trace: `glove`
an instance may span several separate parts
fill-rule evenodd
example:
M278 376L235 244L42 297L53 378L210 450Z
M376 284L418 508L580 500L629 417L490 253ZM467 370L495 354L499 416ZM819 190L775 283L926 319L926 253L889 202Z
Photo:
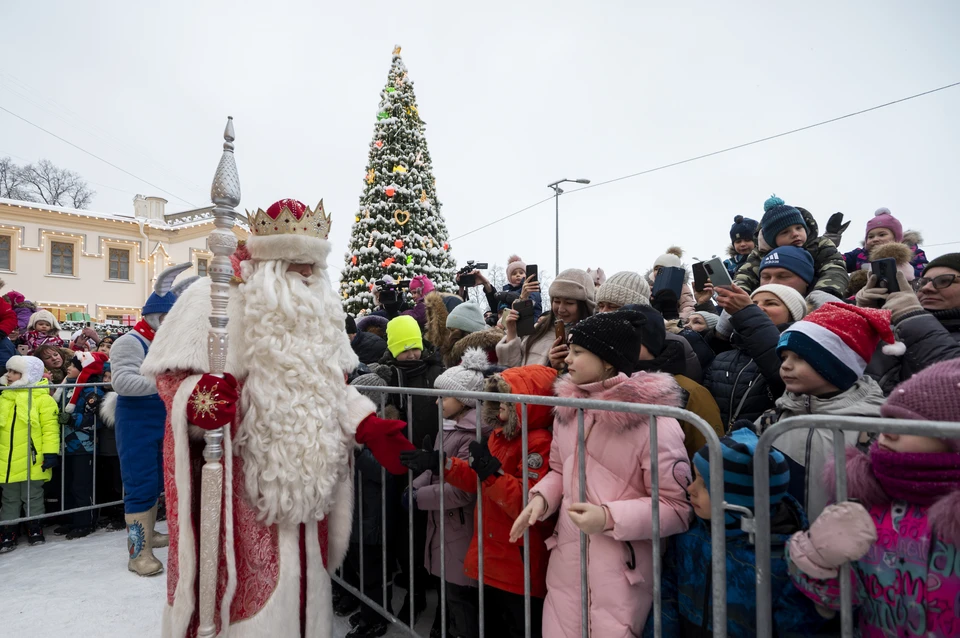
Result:
M842 235L849 226L851 222L842 223L843 217L843 213L837 212L828 219L824 236L834 242L837 247L839 247Z
M469 444L469 461L470 467L474 470L481 481L485 481L489 477L500 471L501 467L501 462L489 452L486 440L482 442L474 441Z
M371 413L359 424L355 436L356 443L367 447L378 462L389 472L394 475L403 475L408 470L400 463L400 455L403 451L416 449L401 432L408 426L404 421L382 419Z
M404 511L409 511L411 507L416 508L417 493L417 489L410 490L410 488L406 488L402 494L401 503Z
M188 422L205 430L213 430L232 422L236 414L236 408L238 401L237 382L231 374L224 374L223 378L208 374L204 374L193 390L187 405L187 414Z
M887 289L878 287L878 279L875 275L871 274L868 279L866 286L857 293L855 298L857 307L874 308L878 309L882 307L886 301L888 294Z
M55 454L51 454L45 453L43 456L43 461L41 466L41 470L46 470L54 468L60 466L60 459L59 455Z
M847 562L857 560L864 556L877 540L877 531L873 520L865 508L859 503L846 501L828 506L813 523L808 531L795 533L788 542L790 558L799 569L811 577L823 580L838 577L838 567Z
M665 320L679 319L678 299L675 293L667 288L658 292L651 300L651 306L655 309L659 311Z
M422 449L418 449L402 452L400 455L400 462L408 469L412 471L415 475L419 475L426 471L430 471L435 474L439 474L441 459L446 463L446 453L433 450L433 443L432 438L428 435L423 439Z
M892 321L895 322L906 315L923 309L919 301L910 284L902 273L897 272L897 280L900 291L889 294L882 308L886 310L890 310L892 314Z

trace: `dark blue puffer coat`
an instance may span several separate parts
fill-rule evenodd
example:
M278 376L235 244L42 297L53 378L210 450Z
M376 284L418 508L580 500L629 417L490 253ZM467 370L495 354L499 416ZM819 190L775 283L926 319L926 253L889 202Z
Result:
M705 374L703 384L713 395L719 407L722 421L728 427L740 418L754 421L767 410L774 407L776 399L783 394L785 389L779 375L780 359L775 351L780 335L790 324L776 326L758 306L750 305L730 317L735 331L730 342L734 349L718 354Z

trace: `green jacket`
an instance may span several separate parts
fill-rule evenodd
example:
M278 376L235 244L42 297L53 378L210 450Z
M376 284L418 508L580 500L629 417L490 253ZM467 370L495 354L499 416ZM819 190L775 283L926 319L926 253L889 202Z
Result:
M60 432L58 418L59 408L46 387L39 387L31 390L19 389L13 386L0 392L0 484L23 482L27 480L28 464L30 468L30 480L47 481L52 478L52 470L41 470L44 454L60 454ZM47 386L47 379L42 379L35 385ZM28 446L28 417L31 441Z
M839 252L834 242L827 238L818 236L818 225L810 212L798 207L808 228L808 237L804 247L814 259L814 280L808 292L815 290L821 290L835 296L839 299L844 299L849 283L849 276L843 254ZM759 267L764 256L772 250L763 240L758 228L757 247L748 257L745 263L739 267L734 280L735 284L749 293L760 286Z

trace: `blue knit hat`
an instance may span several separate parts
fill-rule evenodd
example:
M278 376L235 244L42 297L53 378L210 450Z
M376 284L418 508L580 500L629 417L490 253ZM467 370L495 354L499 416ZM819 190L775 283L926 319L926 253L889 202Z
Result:
M171 311L177 299L175 294L168 293L162 296L153 291L140 311L142 315L157 314L165 314Z
M753 464L758 438L747 422L744 426L734 430L728 435L720 439L723 461L724 490L723 499L730 504L746 507L753 511L755 506L753 476L754 466ZM784 455L776 449L771 449L768 456L770 484L770 504L771 508L780 503L789 490L790 470ZM692 457L694 464L709 492L710 479L709 446L705 446ZM742 533L739 513L727 511L725 515L726 536L735 536Z
M783 230L794 225L801 225L809 231L801 213L797 208L788 205L780 198L773 195L764 202L764 214L761 220L760 225L762 235L767 244L772 247L776 247L776 237Z
M756 234L757 229L759 225L757 221L740 215L736 215L733 224L730 229L730 235L731 243L741 239L753 240Z
M772 249L762 260L759 268L758 274L768 267L783 268L799 276L809 285L813 282L815 273L813 256L806 250L795 246L785 246Z

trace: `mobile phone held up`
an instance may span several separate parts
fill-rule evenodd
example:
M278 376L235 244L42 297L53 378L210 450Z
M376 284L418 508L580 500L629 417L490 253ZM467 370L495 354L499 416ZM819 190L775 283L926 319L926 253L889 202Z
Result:
M535 282L539 282L538 271L538 266L535 264L527 264L526 267L525 279ZM529 278L533 277L533 279Z
M889 293L900 292L899 283L897 279L897 266L895 258L884 258L870 262L872 274L876 276L878 281L877 286L882 288L886 288Z
M557 320L555 324L555 337L561 340L561 343L566 343L567 336L566 331L566 326L562 320Z
M704 265L702 262L697 262L693 264L692 268L694 279L694 290L701 293L704 289L709 277Z
M715 287L732 287L733 281L722 261L718 258L714 258L710 260L702 263L709 277L711 284Z
M534 312L534 305L532 300L527 299L525 300L517 300L513 305L513 309L518 312L519 316L516 325L518 338L532 335L535 329Z
M683 286L686 280L686 272L684 268L672 267L662 267L654 282L651 295L654 297L663 290L669 290L673 292L678 300L682 293Z

